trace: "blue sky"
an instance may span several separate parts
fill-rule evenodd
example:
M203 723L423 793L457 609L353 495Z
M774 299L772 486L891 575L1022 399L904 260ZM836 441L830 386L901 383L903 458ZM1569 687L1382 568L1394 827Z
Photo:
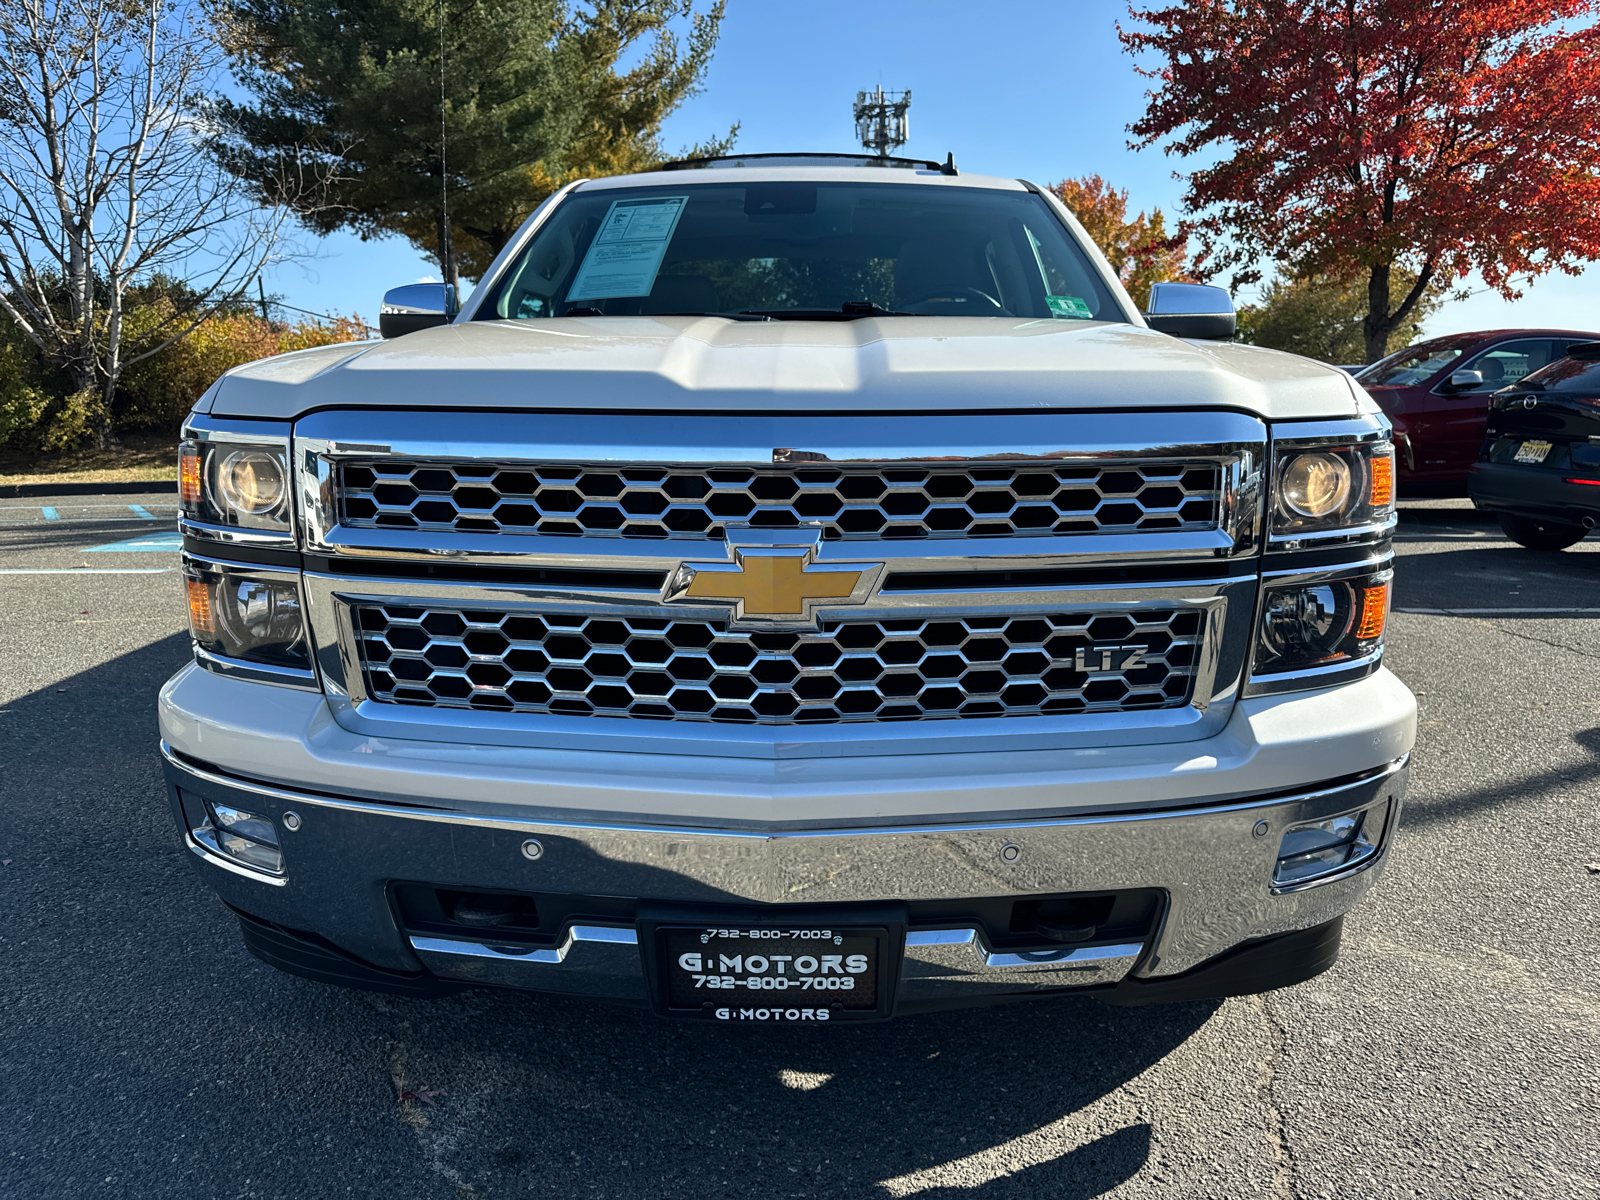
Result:
M1182 164L1157 150L1129 151L1126 126L1141 113L1146 85L1117 41L1115 25L1127 9L1115 0L1014 0L984 4L949 0L805 1L732 0L704 90L668 120L664 143L673 151L742 124L737 148L746 152L855 149L851 107L856 91L876 86L912 89L911 139L903 153L942 159L948 150L962 170L1050 181L1097 172L1130 192L1135 208L1158 206L1175 214L1182 186L1171 173ZM364 243L347 234L319 240L303 234L300 241L317 254L311 262L282 265L266 286L301 308L374 317L384 289L430 276L435 268L400 238ZM1600 327L1600 266L1581 277L1547 276L1528 288L1524 299L1511 305L1486 291L1448 305L1429 322L1427 333L1518 326Z

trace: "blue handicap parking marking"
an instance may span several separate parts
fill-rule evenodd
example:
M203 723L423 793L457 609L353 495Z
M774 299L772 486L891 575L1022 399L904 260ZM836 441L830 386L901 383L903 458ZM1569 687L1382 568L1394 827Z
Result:
M121 541L88 548L86 552L147 552L180 551L183 545L181 536L176 531L150 534Z

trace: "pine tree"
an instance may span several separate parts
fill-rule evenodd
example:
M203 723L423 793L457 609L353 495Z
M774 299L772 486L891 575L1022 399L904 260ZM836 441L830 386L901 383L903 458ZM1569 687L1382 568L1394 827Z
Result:
M441 181L448 172L451 237L460 274L478 277L537 204L570 179L648 168L661 160L661 122L699 88L717 41L725 0L697 12L693 0L597 0L580 8L553 0L222 0L227 40L238 78L255 102L215 101L212 114L225 133L219 153L237 175L265 184L291 170L332 169L336 182L320 207L300 215L319 234L347 227L365 238L399 233L429 255L440 256ZM619 72L618 61L636 47L644 50L637 67ZM671 24L688 20L687 44L679 44ZM730 136L696 149L715 152L731 144ZM445 65L441 102L441 48Z

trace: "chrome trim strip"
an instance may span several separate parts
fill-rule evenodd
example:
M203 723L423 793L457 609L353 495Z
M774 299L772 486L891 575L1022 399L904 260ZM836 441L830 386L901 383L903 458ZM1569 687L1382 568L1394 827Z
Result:
M1236 538L1223 529L1170 533L1049 535L1040 537L907 539L822 542L816 562L851 562L867 559L886 563L888 570L1012 570L1172 561L1178 571L1188 562L1213 562L1238 553ZM521 567L564 567L673 571L683 562L725 555L723 540L693 541L407 531L338 527L337 541L319 543L307 552L409 563L464 563Z
M469 941L420 936L411 936L410 941L414 948L476 957L556 964L564 963L576 943L591 942L637 946L637 931L633 928L575 925L568 928L565 940L555 948L526 947L511 945L493 945Z
M1398 527L1398 513L1392 511L1385 520L1361 525L1297 534L1271 534L1268 539L1268 553L1321 547L1344 543L1377 542L1392 535Z
M1281 838L1253 834L1263 820L1274 833L1392 796L1391 830L1399 821L1408 757L1385 764L1357 780L1280 797L1245 799L1212 807L1052 819L818 829L713 829L547 820L335 798L233 779L180 761L164 743L161 753L179 775L263 798L260 807L275 819L288 806L307 818L296 839L312 839L302 849L361 887L383 847L403 847L421 856L429 845L504 846L516 863L517 889L649 897L695 903L836 904L886 900L951 899L1148 887L1164 889L1170 897L1166 915L1136 975L1178 974L1247 939L1315 925L1347 911L1375 880L1387 854L1372 855L1358 873L1305 892L1276 896L1269 891ZM515 846L526 837L537 837L545 851L535 865L520 859ZM422 826L357 827L355 816ZM323 821L307 814L320 808L350 815L348 821ZM474 829L508 835L496 841L472 840ZM1021 854L1001 858L1005 846L1017 846ZM360 845L350 843L356 828L362 828Z
M440 977L571 994L606 996L642 1000L647 994L635 929L598 926L571 926L557 948L520 947L441 938L412 936L409 942L424 966Z
M1354 682L1375 672L1382 666L1383 650L1381 646L1376 652L1359 659L1345 661L1331 666L1308 668L1297 671L1277 673L1250 678L1241 692L1245 698L1329 687Z
M285 874L274 875L250 869L223 856L220 851L202 845L196 841L192 831L185 831L185 844L187 848L208 865L217 867L249 880L278 887L286 886L288 880Z
M275 666L214 654L193 643L192 637L191 644L196 662L202 667L218 674L257 682L317 692L322 690L313 670Z
M1395 558L1393 548L1385 547L1381 553L1370 557L1311 568L1293 568L1264 571L1261 576L1263 584L1291 583L1298 582L1312 583L1333 578L1340 578L1364 572L1374 574L1391 569Z
M190 412L185 418L180 435L181 440L269 445L288 449L293 424L286 420L239 418L221 418L206 414Z
M178 523L180 535L197 540L294 550L294 534L288 531L278 532L266 530L217 525L180 516Z
M186 550L181 555L181 562L186 565L192 564L200 570L221 571L247 576L256 575L270 578L274 581L285 583L299 583L302 573L299 568L232 560L201 552Z
M975 987L1003 991L1097 986L1117 983L1130 973L1144 949L1143 943L1085 946L1022 952L996 952L989 948L981 932L973 928L907 932L899 993L900 998L927 999L970 993Z
M1285 441L1308 445L1323 444L1348 444L1388 440L1392 426L1382 414L1364 414L1356 417L1330 420L1284 421L1274 422L1271 427L1272 440L1275 446Z

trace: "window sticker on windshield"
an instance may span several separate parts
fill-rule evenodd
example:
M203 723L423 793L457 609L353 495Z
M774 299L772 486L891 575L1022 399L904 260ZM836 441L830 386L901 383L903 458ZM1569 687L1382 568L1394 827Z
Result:
M1088 304L1082 298L1074 296L1046 295L1047 303L1053 317L1072 319L1093 319L1093 314Z
M679 196L615 201L611 205L565 298L570 301L642 296L649 295L672 236L689 197Z

